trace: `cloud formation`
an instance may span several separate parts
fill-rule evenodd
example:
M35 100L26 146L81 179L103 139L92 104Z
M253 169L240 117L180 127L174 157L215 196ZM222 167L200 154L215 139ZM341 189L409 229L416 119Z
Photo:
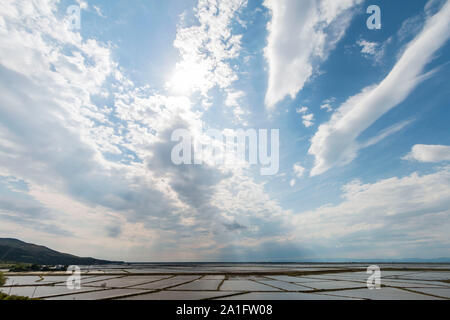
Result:
M300 108L297 108L296 112L302 115L302 122L305 127L308 128L314 125L315 117L313 113L308 113L309 108L304 106Z
M450 172L448 167L444 167L433 173L426 175L420 175L416 173L400 178L395 177L365 184L357 179L343 186L343 201L337 205L326 205L320 208L296 215L292 222L296 227L296 240L310 248L316 247L333 248L335 252L329 252L329 257L345 252L347 257L366 258L409 256L413 257L427 247L427 256L432 257L439 253L442 246L449 246L448 228L450 227Z
M264 45L264 33L246 39L240 33L247 26L266 26L266 17L248 12L245 1L199 0L190 17L173 26L175 50L180 58L167 68L167 87L136 84L120 55L129 48L120 48L120 37L84 37L64 21L64 3L56 0L29 1L25 0L4 0L0 17L0 236L13 236L75 254L133 261L258 260L314 257L314 253L330 257L336 247L344 243L343 256L354 256L377 240L377 250L390 250L397 241L399 250L406 253L411 248L435 248L438 241L447 246L444 232L448 225L448 168L438 168L436 172L363 183L351 176L340 176L339 180L322 182L333 187L344 182L342 201L303 212L301 201L323 188L305 177L308 161L279 167L287 172L273 177L256 177L250 166L238 165L230 167L214 164L206 153L203 166L176 166L169 160L172 147L171 134L176 129L188 129L194 141L208 141L203 129L216 127L235 129L236 119L242 126L246 111L240 104L259 104L265 92L261 72L256 72L257 80L251 79L254 65L264 58L259 49ZM265 56L269 64L269 87L266 102L273 105L288 95L295 96L317 69L344 34L358 1L267 0L265 4L272 13ZM405 127L411 121L401 121L362 142L356 142L357 137L394 102L405 95L423 78L420 66L431 60L438 37L444 37L442 19L435 19L410 46L395 68L386 84L369 88L334 111L335 98L319 97L322 111L299 108L297 121L310 128L327 113L336 111L326 130L320 128L313 140L316 161L324 159L320 170L344 163L351 151L374 144ZM448 160L447 147L416 145L406 159L435 162ZM101 6L91 8L85 1L79 1L86 13L106 23L118 13ZM261 113L250 120L261 126L280 126L284 137L293 136L279 119ZM295 156L288 153L281 154L281 161L297 162ZM298 202L285 201L287 193L299 193ZM303 137L295 141L304 150L309 144ZM252 56L251 61L239 58L243 52ZM320 206L330 201L320 193ZM234 120L221 118L232 110ZM279 177L286 190L278 188ZM300 177L302 182L298 188L293 188ZM241 73L240 67L249 69Z
M317 63L326 59L329 53L343 36L352 18L351 8L363 1L359 0L305 0L301 1L293 0L265 0L264 5L271 11L271 21L266 25L269 33L265 50L265 56L269 66L269 79L265 102L270 109L288 95L293 99L313 74Z
M322 124L312 139L309 153L315 157L315 165L311 172L312 176L320 175L333 167L347 165L356 157L359 149L363 146L357 141L358 137L378 119L406 99L418 84L427 78L428 74L422 73L427 63L431 61L436 51L444 45L450 36L450 22L448 18L450 14L450 3L448 0L438 13L428 19L423 29L409 44L401 57L386 78L378 84L365 88L358 94L350 98L334 112L329 122Z
M450 146L438 145L425 145L420 144L413 146L411 152L406 155L403 159L408 160L422 162L428 163L426 162L434 163L446 161L450 161Z
M381 43L366 41L368 40L358 40L357 45L361 47L361 54L367 59L373 59L373 60L375 64L380 64L383 57L385 53L385 48L387 43L391 42L391 38L389 38L385 43Z
M199 1L196 17L201 26L179 27L175 44L181 56L175 72L188 72L189 79L180 82L189 88L172 87L173 91L157 93L148 86L139 87L132 82L113 58L113 46L91 39L83 39L76 30L71 30L58 13L58 1L48 0L38 4L25 1L7 1L2 11L0 34L0 92L0 176L21 180L29 186L16 197L27 197L27 202L0 202L1 234L9 235L8 230L17 230L15 236L50 245L59 250L114 259L141 260L204 260L225 242L238 244L245 239L259 239L283 232L279 222L271 220L283 212L279 204L267 195L263 183L255 183L244 167L229 168L206 166L177 167L170 162L170 151L174 144L169 138L174 129L187 128L195 139L203 138L200 105L190 94L201 93L203 99L211 88L218 87L231 94L225 104L235 107L243 93L232 93L230 86L237 76L228 61L238 56L240 48L240 37L232 34L230 24L246 1ZM200 78L192 78L191 68L200 68ZM275 228L260 227L269 221ZM231 233L241 234L229 239Z
M305 169L300 163L296 163L295 165L294 163L293 169L295 174L297 178L299 178L303 177L304 173L305 173Z
M215 1L210 0L200 0L197 6L196 15L200 24L187 27L179 27L173 46L180 51L180 60L176 65L175 70L167 85L170 92L177 94L191 94L196 91L200 91L204 95L215 86L223 89L229 87L237 78L236 73L228 63L232 59L237 58L241 48L241 35L232 34L230 26L238 11L247 4L246 0Z

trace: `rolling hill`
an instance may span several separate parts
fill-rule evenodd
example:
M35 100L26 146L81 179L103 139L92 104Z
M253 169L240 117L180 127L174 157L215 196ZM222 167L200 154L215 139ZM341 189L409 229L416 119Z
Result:
M63 253L47 248L47 247L24 242L16 239L4 238L0 238L0 261L6 262L25 263L29 263L43 265L85 265L108 264L113 263L112 261L102 260L86 257L79 257L74 255Z

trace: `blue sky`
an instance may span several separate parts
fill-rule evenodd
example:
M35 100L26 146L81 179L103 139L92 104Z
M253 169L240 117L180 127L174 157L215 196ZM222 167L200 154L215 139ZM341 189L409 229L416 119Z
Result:
M0 18L0 237L13 237L79 255L130 261L259 261L332 259L427 258L450 256L450 143L448 126L450 93L449 76L450 1L279 0L99 1L18 1L6 0ZM171 133L180 128L189 130L195 139L204 139L204 127L221 130L280 129L279 168L277 175L261 176L259 166L175 165L171 160ZM377 4L381 10L381 29L370 30L366 24L368 6ZM74 28L67 9L74 5L80 9L80 28Z

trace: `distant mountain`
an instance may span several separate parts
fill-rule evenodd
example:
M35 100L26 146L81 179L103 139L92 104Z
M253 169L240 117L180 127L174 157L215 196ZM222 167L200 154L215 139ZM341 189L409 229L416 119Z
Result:
M91 258L79 257L69 254L57 252L46 247L24 242L16 239L0 238L0 261L8 262L29 263L43 265L86 265L107 264L114 263L111 261L102 260Z

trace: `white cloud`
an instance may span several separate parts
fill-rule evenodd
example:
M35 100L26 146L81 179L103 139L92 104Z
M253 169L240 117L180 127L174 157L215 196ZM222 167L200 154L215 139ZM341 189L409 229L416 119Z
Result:
M324 104L320 106L321 109L325 109L328 112L332 112L333 110L333 106L332 108L331 104L327 103Z
M246 0L235 0L225 1L203 0L198 2L196 14L200 25L178 28L174 46L179 50L181 58L166 86L171 93L189 95L196 91L200 91L205 96L210 89L216 86L222 89L229 87L238 77L234 69L230 66L229 61L238 57L241 49L241 35L232 34L231 23L241 8L246 6Z
M12 193L11 181L25 181L29 189L20 191L20 197L27 197L27 202L0 201L0 236L15 236L50 246L58 250L83 254L83 248L89 248L87 254L101 258L136 260L195 260L208 259L229 243L239 244L242 239L235 237L233 232L242 233L243 238L256 242L283 233L279 217L286 213L264 190L264 183L255 183L244 167L230 168L206 166L177 167L170 162L171 141L170 136L174 129L187 128L195 138L202 137L202 114L189 96L155 92L150 86L136 87L112 58L114 47L92 39L83 39L80 34L69 29L58 16L58 2L50 0L37 3L23 0L5 2L0 15L0 161L0 174L7 177L7 190ZM243 1L223 1L216 6L215 2L201 0L197 9L201 27L179 28L176 44L181 53L180 63L176 68L187 68L191 58L203 68L205 81L194 78L188 93L205 93L215 85L232 93L229 103L235 112L242 93L234 93L229 86L235 77L234 70L227 62L238 54L240 37L232 35L229 23ZM108 107L105 102L93 103L97 100L108 99ZM270 221L271 229L261 227ZM196 55L196 49L208 54ZM208 96L199 99L208 103ZM41 223L42 216L49 222ZM215 65L210 70L209 61ZM231 228L234 236L229 239Z
M292 228L292 212L282 208L278 201L271 198L265 190L265 184L255 182L244 168L200 167L176 167L170 163L170 133L177 128L187 128L197 137L201 136L202 112L197 110L192 98L182 94L156 93L148 86L136 87L114 60L113 47L92 39L83 39L80 34L69 30L57 17L57 1L17 1L5 1L0 17L0 155L0 182L8 194L0 194L0 236L17 236L29 241L45 244L59 250L112 259L200 260L228 257L230 253L241 252L237 259L251 258L251 253L258 252L263 259L271 258L283 248L288 248L286 256L291 258L297 234L286 236ZM240 39L233 36L229 23L238 10L239 1L217 3L201 0L198 6L199 26L178 28L177 44L181 54L178 70L199 67L205 79L193 78L188 84L188 93L207 93L214 85L231 94L228 104L235 108L243 96L229 87L236 75L229 61L238 54ZM332 1L321 10L322 20L332 22L340 2ZM345 195L360 194L371 186L354 183L345 189ZM289 183L294 185L306 172L300 163L293 166L296 177ZM307 107L299 109L304 121L314 121ZM305 223L297 228L313 238L317 235ZM108 97L108 107L93 102L93 97ZM434 182L435 178L418 177L414 183ZM212 101L202 95L201 99L207 105ZM219 69L211 68L209 63L216 64ZM438 199L446 194L435 193Z
M245 92L241 91L229 91L227 94L227 99L226 97L225 105L231 107L237 107L241 104L239 102L241 98L242 98L245 96Z
M309 153L315 156L315 166L311 172L312 176L321 174L335 166L342 166L351 162L357 155L358 150L363 146L356 141L360 134L368 128L378 119L404 100L427 75L422 74L424 67L433 57L435 52L446 43L450 35L450 22L448 18L450 14L450 2L447 2L440 12L428 20L423 30L408 46L402 56L386 78L379 84L366 88L356 95L348 99L339 109L334 112L330 121L321 125L312 140Z
M296 111L298 114L302 114L302 122L304 126L308 128L314 125L314 114L310 113L308 115L308 107L304 106L303 107L297 108Z
M225 102L225 105L233 109L233 114L235 118L235 122L238 122L243 124L246 125L246 123L243 119L242 116L248 114L248 111L245 110L242 105L242 100L245 96L245 92L240 90L228 90L227 95Z
M291 179L289 184L290 184L291 187L294 187L296 183L296 179Z
M194 119L183 99L154 97L145 100L138 94L134 94L129 81L122 77L116 82L115 103L113 108L98 106L92 102L91 97L104 94L107 79L119 74L116 63L112 60L110 48L92 39L83 40L79 34L68 29L64 22L56 17L57 7L56 1L41 1L37 4L26 1L11 1L6 3L2 11L4 27L0 28L0 92L0 170L25 181L31 190L23 193L37 204L26 208L30 213L41 207L60 218L51 220L51 228L43 229L38 216L27 216L28 235L41 238L45 230L69 230L71 241L61 241L77 243L83 242L79 237L90 238L92 242L108 246L109 240L102 236L102 228L111 227L110 214L119 225L135 225L137 221L146 227L148 237L169 224L176 226L179 220L166 212L182 215L183 204L167 183L154 177L154 173L146 169L142 163L150 154L148 146L156 140L151 128L161 129L174 123L167 119L168 113L173 112L181 118ZM22 210L7 214L20 225L26 211ZM66 208L57 205L56 201L47 202L48 195L63 198ZM88 223L96 226L96 230L84 227L77 231L82 215ZM133 236L122 231L123 241L131 245L137 243L128 239ZM82 204L80 212L71 212L70 208L78 202ZM106 160L109 153L120 158L115 162ZM122 163L134 152L138 159ZM157 218L159 222L158 227L149 222ZM122 122L109 120L115 117L121 117ZM38 186L47 192L34 192ZM32 228L37 227L41 232L31 233ZM150 121L148 114L159 114ZM96 212L90 215L83 215L87 212Z
M371 42L364 40L358 40L357 45L361 47L361 54L367 59L373 60L374 64L381 64L383 58L385 54L386 47L392 40L392 36L382 43L372 42Z
M302 116L303 121L302 122L304 126L308 128L314 125L314 114L307 114Z
M106 18L105 14L104 14L100 8L100 7L94 5L93 7L98 16L103 17L101 18Z
M361 54L367 59L372 59L376 62L380 62L384 54L384 47L381 47L380 43L365 41L367 40L361 40L356 43L361 47Z
M308 80L314 73L315 61L326 59L328 53L344 35L352 16L350 9L362 0L305 0L301 1L293 0L265 0L264 4L271 12L272 18L267 27L269 33L267 46L265 50L265 56L269 65L269 82L265 101L267 106L271 108L289 94L292 99L300 91Z
M295 226L294 236L297 241L310 244L312 249L314 245L331 248L337 243L341 243L345 249L338 254L353 258L398 257L414 257L418 254L424 257L423 248L427 248L427 254L431 257L448 255L450 242L448 231L450 227L450 171L448 167L427 175L420 175L416 173L400 178L395 177L383 180L370 184L364 184L356 180L343 187L343 202L337 205L326 205L317 209L297 214L292 221ZM337 253L330 251L330 257Z
M333 107L332 105L336 100L336 98L332 97L332 98L324 100L322 103L323 104L319 107L323 110L324 108L327 112L331 112L333 111Z
M419 14L419 15L414 16L407 19L403 22L397 33L397 35L400 41L404 41L405 39L410 40L409 38L412 37L420 32L421 28L423 28L423 23L425 18L423 14ZM432 1L428 1L429 4Z
M305 173L305 169L300 163L296 163L295 165L294 163L293 170L297 178L299 178L303 177L304 173Z
M450 146L438 145L426 145L418 144L413 147L410 153L406 155L403 159L406 160L412 160L422 162L429 162L433 163L446 161L450 161Z
M86 1L82 0L77 0L77 2L79 5L81 9L87 9L88 7L88 3Z
M430 16L435 14L442 6L447 0L428 0L424 7L424 11L427 16Z
M296 111L298 114L304 114L308 111L308 107L304 106L303 107L297 108Z
M395 124L383 130L377 135L373 137L360 146L364 147L368 147L376 144L383 140L389 136L396 133L403 129L413 121L407 120L407 121L403 121Z
M361 53L369 55L375 55L379 46L379 44L375 42L370 42L365 40L361 40L356 43L360 46L361 46Z

